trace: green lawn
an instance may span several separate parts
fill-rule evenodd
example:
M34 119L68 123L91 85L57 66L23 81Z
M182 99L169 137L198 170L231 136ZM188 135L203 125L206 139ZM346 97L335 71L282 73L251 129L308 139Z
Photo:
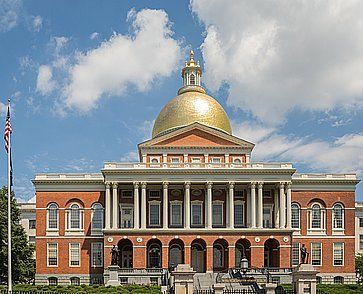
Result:
M328 294L352 294L363 293L363 285L352 285L334 284L317 284L317 289L321 290ZM283 284L284 289L291 289L293 285L289 284L285 284L284 286Z
M97 285L89 286L85 285L77 286L48 286L18 285L13 286L13 290L29 291L33 291L61 293L114 293L131 294L129 293L135 294L139 294L148 293L155 294L160 293L160 286L148 286L132 285L128 285L116 287L106 287L102 285ZM0 290L7 289L4 287L0 287Z

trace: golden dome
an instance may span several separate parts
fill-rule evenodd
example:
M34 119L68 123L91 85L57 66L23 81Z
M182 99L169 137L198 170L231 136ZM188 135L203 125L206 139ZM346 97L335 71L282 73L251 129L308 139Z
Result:
M174 98L166 104L159 114L154 124L152 135L153 138L168 131L197 122L223 131L229 134L232 133L230 122L226 113L220 104L213 98L205 93L204 89L199 86L188 86L180 89L179 91L179 95Z

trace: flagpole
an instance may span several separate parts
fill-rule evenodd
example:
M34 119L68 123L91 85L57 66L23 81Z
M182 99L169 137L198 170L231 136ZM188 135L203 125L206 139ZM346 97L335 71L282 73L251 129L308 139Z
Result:
M12 294L12 270L11 245L12 241L11 234L11 222L12 224L11 215L11 156L11 133L9 133L8 140L8 147L9 145L8 152L8 203L8 292ZM10 99L8 99L8 109L10 109Z

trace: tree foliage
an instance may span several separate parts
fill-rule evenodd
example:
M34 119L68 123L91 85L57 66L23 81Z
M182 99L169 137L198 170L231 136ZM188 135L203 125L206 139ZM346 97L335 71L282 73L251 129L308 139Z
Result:
M355 258L355 265L358 281L361 284L363 281L363 254L357 254Z
M35 270L34 255L33 257L34 247L29 244L24 229L19 222L20 220L20 212L17 205L12 192L11 199L11 209L12 231L12 278L14 283L21 283L28 282L34 279ZM3 186L0 192L0 281L7 281L8 263L7 240L8 240L7 231L8 214L7 211L7 188Z

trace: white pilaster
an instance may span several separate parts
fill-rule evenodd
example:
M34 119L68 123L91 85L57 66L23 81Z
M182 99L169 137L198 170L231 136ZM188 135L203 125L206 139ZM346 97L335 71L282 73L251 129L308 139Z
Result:
M105 202L105 227L106 229L110 229L111 227L111 194L110 187L111 189L111 184L107 182L106 185Z
M118 227L118 218L119 212L118 214L119 209L118 204L118 185L117 183L113 183L112 185L113 189L113 193L112 198L113 199L112 208L113 213L112 214L113 221L112 222L112 227L113 229L117 229Z
M234 189L235 183L233 182L229 182L229 190L228 197L229 213L228 217L229 215L228 228L234 229Z
M286 227L289 229L291 229L291 184L289 181L286 185L286 219Z
M246 154L246 163L250 163L250 154Z
M168 193L168 184L167 182L163 182L163 228L166 229L168 228Z
M259 182L258 185L258 219L257 224L258 228L263 228L263 182Z
M134 182L134 206L133 210L134 214L134 228L138 229L139 227L139 184L138 182Z
M279 215L280 219L280 228L285 228L286 224L286 202L284 190L284 183L280 183L280 211Z
M206 185L207 189L207 224L207 228L210 229L212 228L212 182L208 182Z
M146 207L146 182L142 182L141 185L142 190L141 191L141 229L146 229L147 210Z
M247 189L247 196L246 213L247 227L251 228L250 227L252 226L251 219L251 214L252 210L251 205L251 190L249 189Z
M207 154L204 155L205 164L206 166L209 162L209 155Z
M185 182L185 193L184 204L185 218L184 220L185 228L188 229L190 228L190 206L191 208L190 199L190 182Z
M250 184L251 192L251 228L256 228L256 194L255 187L256 189L256 184L257 183L253 182Z
M143 154L142 157L142 162L145 163L147 162L147 158L146 154Z
M274 190L274 220L275 228L279 228L279 196L278 186L276 186Z

